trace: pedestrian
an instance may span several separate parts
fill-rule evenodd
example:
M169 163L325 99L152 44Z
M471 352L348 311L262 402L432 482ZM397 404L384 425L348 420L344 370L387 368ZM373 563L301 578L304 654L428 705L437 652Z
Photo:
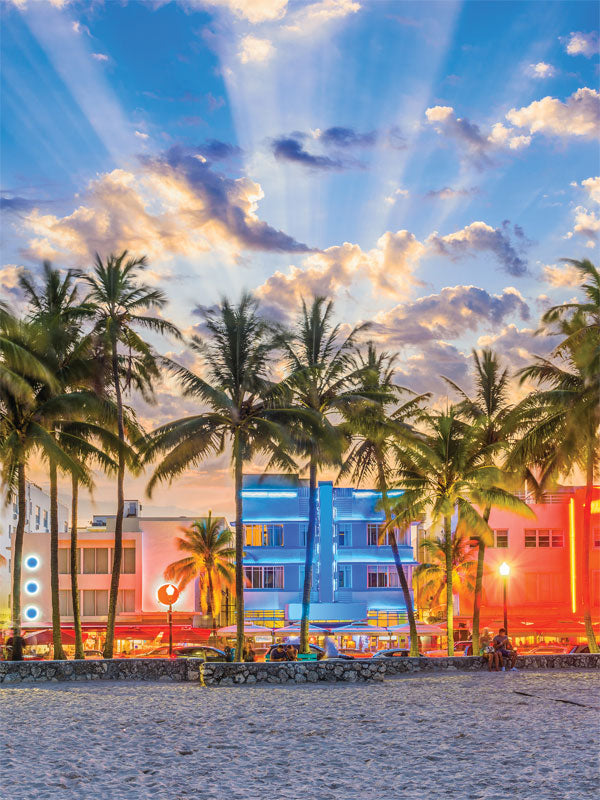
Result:
M286 657L287 661L298 661L298 651L294 645L288 644L285 649L286 651Z
M229 662L233 662L234 660L234 649L227 645L226 647L225 645L224 652L226 657L226 661Z
M23 649L26 645L25 639L19 634L9 637L6 643L7 655L7 660L18 661L23 661Z
M255 653L250 642L245 649L244 654L244 661L252 663L256 661L256 655Z
M506 658L510 659L510 667L512 671L518 671L515 665L517 657L517 651L513 648L505 628L501 628L498 635L494 637L493 642L492 642L498 662L498 665L502 664L502 671L505 671L505 667L503 663L503 659Z

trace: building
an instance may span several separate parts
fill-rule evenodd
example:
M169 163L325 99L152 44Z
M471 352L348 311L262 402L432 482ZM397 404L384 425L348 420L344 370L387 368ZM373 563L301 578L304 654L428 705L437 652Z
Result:
M379 530L385 517L378 505L382 494L369 490L334 487L330 481L318 483L317 520L310 617L314 621L349 621L371 619L385 626L406 621L406 610L391 549L385 540L379 545ZM300 619L305 567L306 537L308 525L308 482L295 475L245 475L243 479L243 503L245 592L244 597L246 617L259 624L278 625ZM417 540L417 523L403 534L397 533L400 554L411 587L414 566L413 545Z
M11 574L11 541L16 529L18 517L18 500L15 495L9 503L3 502L0 508L0 555L7 561L0 563L0 614L5 620L10 614ZM50 527L50 496L34 483L26 482L26 513L25 530L27 534L32 533L49 534ZM66 505L58 503L58 516L59 530L62 534L68 531L69 514Z
M530 519L499 509L492 509L489 522L493 532L493 545L486 549L481 616L481 624L497 629L503 622L503 579L500 573L500 565L506 562L510 571L507 580L507 603L509 632L523 642L533 642L538 638L584 640L583 615L583 515L586 489L570 487L545 495L542 502L534 502L532 497L522 495L534 513L536 519ZM589 552L592 615L600 636L600 487L596 487L592 504L592 533ZM460 615L470 621L472 613L472 594L462 592L460 596Z
M117 625L135 627L140 634L145 626L164 626L167 610L157 600L157 590L165 581L162 573L168 565L183 556L176 546L176 537L196 519L189 517L141 517L141 504L135 500L126 502L123 524L123 552L118 605ZM88 630L105 630L114 548L115 515L96 515L88 526L78 530L78 582L82 623ZM25 533L23 555L22 603L24 627L37 628L51 626L50 553L50 538L44 531ZM73 610L70 570L70 534L61 532L59 536L59 586L61 619L64 627L72 626ZM182 592L173 609L174 625L190 627L208 622L201 615L196 583L191 583Z

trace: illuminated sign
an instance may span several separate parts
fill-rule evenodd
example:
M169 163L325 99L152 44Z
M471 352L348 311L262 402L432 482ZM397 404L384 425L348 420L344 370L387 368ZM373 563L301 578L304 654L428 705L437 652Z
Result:
M591 513L594 514L600 514L600 499L596 499L591 501Z
M297 491L279 491L247 490L243 490L241 494L243 498L297 498Z

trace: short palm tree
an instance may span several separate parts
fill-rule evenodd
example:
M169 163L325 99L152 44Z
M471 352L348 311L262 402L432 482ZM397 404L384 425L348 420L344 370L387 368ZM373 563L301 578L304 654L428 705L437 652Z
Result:
M507 368L502 367L498 355L490 349L483 349L480 353L473 349L475 393L471 396L449 379L445 379L459 394L461 398L459 408L462 415L474 425L474 435L479 438L483 447L488 449L490 463L497 463L509 448L518 427L518 418L514 412L514 407L509 401L509 374ZM485 553L486 546L491 543L487 535L477 537L477 568L474 587L472 640L474 654L479 652L479 637ZM491 506L486 504L482 516L485 522L489 521Z
M600 461L600 326L600 275L590 262L573 262L589 282L583 286L588 301L581 304L571 303L552 309L545 317L548 332L564 336L549 358L537 358L534 364L520 371L521 380L534 380L542 389L531 394L522 404L525 410L524 417L531 422L514 448L512 459L517 464L533 464L538 468L539 492L562 476L568 476L575 467L581 467L586 477L586 485L581 544L583 556L582 604L586 633L591 652L598 652L598 646L592 624L590 586L591 510L595 475Z
M425 560L415 569L415 576L420 588L420 594L426 598L427 605L434 614L439 613L446 606L447 574L445 544L444 536L423 539L421 543ZM470 591L474 590L474 581L477 567L476 548L471 545L470 541L466 536L458 534L452 538L451 557L452 570L451 581L452 591L456 592L459 586ZM474 645L473 652L479 652Z
M177 548L187 554L183 558L170 564L164 571L165 580L175 581L179 589L183 589L192 581L198 578L199 584L200 605L203 612L211 615L212 634L216 639L217 631L217 617L220 612L222 592L235 584L235 559L234 533L218 518L213 518L210 510L208 517L194 521L189 529L182 529L185 536L176 538Z
M182 366L170 363L170 367L181 383L185 396L196 398L201 405L198 414L167 423L150 434L144 447L146 461L162 456L151 478L147 489L149 496L158 482L170 482L187 470L211 456L220 454L230 444L234 475L236 520L235 527L235 581L237 634L236 639L236 659L242 660L244 638L243 505L242 489L244 464L256 456L267 456L270 465L289 471L296 467L290 452L290 437L285 425L291 412L281 406L282 388L271 381L268 376L272 356L277 344L270 324L259 315L257 301L249 294L243 294L237 305L224 298L217 310L204 311L204 323L208 333L205 339L193 338L189 347L203 360L207 373L207 380Z
M387 532L393 555L410 627L411 656L418 656L418 637L413 605L408 582L400 557L395 526L399 521L393 517L388 491L394 472L394 446L399 429L411 430L409 422L420 413L420 404L430 395L417 395L394 384L394 364L397 354L378 353L373 343L369 342L365 356L359 354L355 362L359 374L358 389L365 395L378 396L377 400L344 408L344 422L340 428L350 441L350 448L344 459L338 478L350 477L359 485L365 480L375 484L382 497L382 505L385 516L385 524L382 529L382 537ZM392 408L406 395L410 396L392 414Z
M297 408L311 412L316 417L308 420L308 428L296 438L298 451L308 460L309 474L309 511L302 606L300 644L302 653L308 652L308 637L317 513L318 469L340 463L343 439L329 419L344 409L365 402L356 385L359 372L353 359L356 337L366 326L355 327L348 334L342 333L341 326L332 324L333 303L322 297L315 297L309 307L303 299L301 313L294 329L282 342L290 374L285 382ZM314 419L320 419L321 429L318 436L314 434Z
M433 525L442 520L447 588L446 595L446 616L448 639L448 655L454 655L453 623L453 571L452 564L453 540L467 530L469 537L484 538L492 533L481 511L487 507L500 507L532 517L533 513L526 504L501 487L503 479L501 470L489 464L498 445L483 446L470 425L460 419L459 409L452 405L444 412L431 412L423 417L425 425L423 434L398 443L396 455L398 462L398 486L405 491L395 504L394 510L405 518L418 519L428 514ZM452 531L452 517L457 514L458 528Z
M117 433L120 443L125 444L127 436L123 392L133 386L148 399L152 399L152 384L160 375L154 350L138 333L136 329L180 338L179 330L173 324L159 317L148 315L151 309L163 309L167 301L163 292L139 281L139 273L146 268L146 258L129 257L125 250L119 256L111 255L103 261L97 255L92 273L81 276L89 289L87 302L93 306L93 334L106 358L111 382L105 388L114 398L117 414ZM117 502L113 559L104 658L113 658L114 633L122 556L122 530L124 507L124 480L126 465L125 448L118 453L117 483Z

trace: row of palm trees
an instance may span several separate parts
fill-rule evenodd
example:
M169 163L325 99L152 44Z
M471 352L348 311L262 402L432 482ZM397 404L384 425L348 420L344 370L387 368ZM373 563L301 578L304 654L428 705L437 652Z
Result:
M301 648L307 649L319 472L337 468L340 477L377 486L386 522L380 531L391 545L411 629L411 648L416 653L417 635L409 585L398 552L398 535L411 521L427 518L441 529L440 545L444 551L449 654L453 652L452 597L453 551L460 536L478 541L473 627L474 647L478 646L484 555L491 536L488 519L495 506L531 516L531 511L513 492L526 478L539 494L578 464L584 468L589 501L599 454L600 275L590 261L570 262L580 271L585 301L551 308L542 318L544 329L563 337L551 356L521 371L518 379L540 384L517 405L510 402L509 374L492 351L473 352L475 395L446 379L460 401L439 411L428 394L417 395L396 384L395 356L361 344L368 333L368 323L347 331L333 321L333 302L321 297L303 303L296 323L289 330L266 321L254 296L244 293L236 304L224 298L219 307L203 311L204 335L192 337L189 346L199 366L197 372L160 355L144 337L144 332L182 338L176 326L159 316L167 297L141 280L146 261L123 254L97 260L89 273L61 273L45 263L41 287L24 277L20 283L30 304L26 318L18 319L6 306L0 307L0 453L3 483L19 499L13 568L12 615L15 633L20 632L20 592L26 470L34 453L47 464L51 495L51 573L55 656L62 655L58 593L57 474L70 475L72 486L71 558L75 561L77 549L77 499L80 485L92 490L94 467L116 476L115 544L104 655L112 658L121 558L125 474L153 464L147 492L226 450L231 454L235 491L235 549L228 537L210 547L229 553L207 572L227 583L231 576L225 562L234 557L238 655L243 652L243 511L242 478L245 466L260 459L267 470L309 471L309 509L301 629ZM136 391L151 402L155 383L164 374L176 379L184 395L197 400L198 412L144 433L124 398ZM168 575L185 584L206 557L206 526L185 536L199 538L188 554ZM75 562L71 571L77 656L83 655ZM589 572L586 568L583 604L590 650L597 651L590 616ZM208 582L200 586L214 619L220 591ZM590 538L590 504L586 503L582 548L588 557ZM211 518L212 539L220 534Z

